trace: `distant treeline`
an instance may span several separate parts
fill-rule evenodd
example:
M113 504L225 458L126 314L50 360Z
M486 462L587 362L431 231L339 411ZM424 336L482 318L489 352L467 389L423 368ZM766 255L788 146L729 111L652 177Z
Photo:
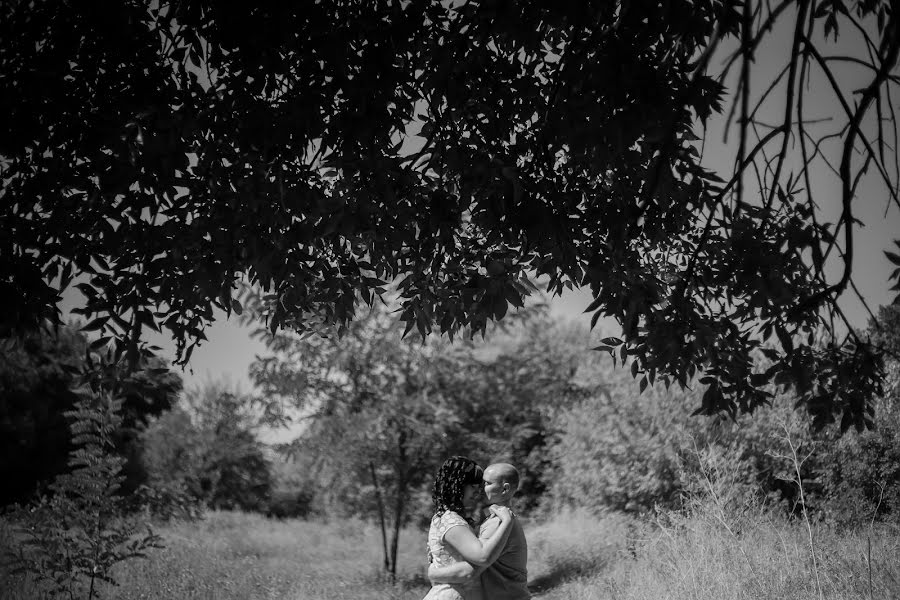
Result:
M135 509L147 505L163 514L174 512L183 513L202 507L265 511L273 501L271 466L262 443L257 439L249 413L250 398L237 396L225 386L216 385L198 390L182 390L182 379L161 358L150 358L129 373L113 373L122 398L122 424L114 438L116 452L124 458L122 493L130 498ZM74 409L79 397L76 389L90 382L86 374L97 365L88 361L97 354L76 325L44 329L22 338L0 340L4 350L0 357L0 450L0 506L31 502L48 493L55 478L67 472L72 445L71 418L65 414Z
M840 434L839 423L818 432L810 429L808 414L795 412L789 392L773 389L772 405L749 415L692 416L706 390L699 379L685 390L659 382L640 390L640 373L595 348L598 336L552 318L539 306L511 315L484 340L401 339L402 331L386 311L376 311L360 320L341 338L296 337L285 332L267 340L270 352L253 363L250 371L259 392L254 398L217 383L184 392L178 376L156 369L129 390L118 449L127 458L125 491L162 515L194 506L256 511L279 517L352 514L384 520L391 525L425 521L430 515L430 488L435 467L449 454L465 454L483 463L504 458L520 467L524 475L519 504L533 515L563 506L645 513L661 508L681 508L684 498L706 495L735 506L768 503L792 514L799 509L797 466L804 485L806 507L815 517L839 523L900 518L900 351L900 311L895 307L881 308L882 327L865 332L887 348L888 386L874 409L875 430ZM54 475L64 471L70 438L62 412L72 407L73 372L88 351L86 338L70 326L7 343L0 366L0 474L5 480L0 503L23 502L42 491ZM287 420L289 414L303 414L305 426L295 442L272 451L259 442L257 427Z

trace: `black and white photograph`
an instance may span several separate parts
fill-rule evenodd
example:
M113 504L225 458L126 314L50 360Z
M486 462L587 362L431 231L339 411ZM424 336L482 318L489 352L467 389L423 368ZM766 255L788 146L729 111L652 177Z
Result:
M0 0L0 600L872 600L900 596L900 0Z

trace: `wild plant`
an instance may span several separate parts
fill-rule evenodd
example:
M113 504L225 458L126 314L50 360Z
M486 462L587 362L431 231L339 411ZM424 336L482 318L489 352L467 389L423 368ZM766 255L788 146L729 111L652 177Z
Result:
M781 427L783 434L778 434L778 439L783 442L787 449L784 453L774 450L770 452L773 457L787 462L788 469L778 476L783 480L796 486L798 493L798 504L800 512L806 531L817 595L821 600L825 599L820 577L819 561L817 556L815 540L808 510L803 478L801 474L803 465L813 454L815 450L814 446L805 453L802 443L797 443L792 435L792 426L786 421Z
M117 493L123 481L122 468L126 459L115 454L114 434L122 425L122 401L107 392L78 391L80 396L73 410L64 413L70 421L73 448L69 457L69 472L57 476L49 488L51 492L29 505L15 507L9 515L16 538L10 557L15 572L31 578L42 596L54 598L100 598L100 582L117 585L111 574L113 566L124 561L145 556L148 549L161 547L161 539L147 527L145 532L139 532L139 524L125 512L125 499Z

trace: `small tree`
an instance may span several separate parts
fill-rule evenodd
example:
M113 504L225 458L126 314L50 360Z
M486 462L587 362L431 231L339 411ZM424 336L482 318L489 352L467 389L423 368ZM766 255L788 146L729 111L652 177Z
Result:
M447 446L448 435L457 419L447 405L447 383L440 350L444 342L421 343L401 340L397 325L385 311L376 310L351 325L343 338L308 337L304 340L286 332L270 337L262 333L274 355L257 360L251 367L251 374L273 406L283 400L309 414L309 425L288 450L310 459L313 473L332 498L325 499L340 511L372 516L381 525L384 569L391 579L395 578L400 529L410 519L409 496L421 490Z
M202 499L199 483L200 463L196 449L200 433L192 422L189 415L181 406L177 405L151 422L140 435L142 467L147 474L147 483L141 491L146 508L157 518L169 519L173 517L194 518L200 514Z
M307 413L309 423L291 449L308 461L312 475L331 498L323 498L337 510L369 515L382 526L385 570L393 577L400 529L409 518L430 513L430 479L442 460L452 454L465 454L480 460L508 459L523 468L523 507L532 503L543 490L543 476L548 466L543 450L548 412L568 398L573 358L583 346L569 340L564 330L554 326L542 309L521 311L504 330L495 330L486 341L462 341L452 346L442 339L400 339L399 326L386 310L377 309L352 324L342 338L329 338L261 333L273 355L259 359L251 367L251 375L273 405L282 400Z
M143 557L149 548L160 548L160 538L148 528L146 534L139 534L135 523L124 515L124 497L118 494L124 478L121 472L126 459L114 454L114 436L122 425L121 411L123 402L109 393L82 393L73 410L65 414L71 421L73 449L69 459L70 472L58 476L51 486L52 495L43 497L33 506L17 507L12 513L12 519L24 540L16 547L14 559L18 571L30 574L54 597L67 597L73 599L86 591L88 600L99 596L98 581L116 585L111 573L114 565L132 558Z

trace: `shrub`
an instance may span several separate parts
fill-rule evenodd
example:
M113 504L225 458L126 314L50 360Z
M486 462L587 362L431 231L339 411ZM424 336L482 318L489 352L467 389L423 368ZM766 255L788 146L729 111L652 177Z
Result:
M602 369L598 392L555 414L553 425L556 432L549 458L556 467L545 506L585 506L596 509L607 508L639 513L652 511L656 507L681 508L684 496L705 496L716 492L726 503L739 506L762 501L781 507L788 515L797 515L801 505L797 486L788 475L792 469L782 457L786 452L783 426L806 457L801 467L806 508L813 518L845 525L865 523L873 518L898 519L900 508L900 364L890 362L885 395L875 403L876 428L871 431L841 433L835 428L813 431L804 415L795 412L790 396L775 396L771 406L759 408L753 415L739 415L735 420L719 417L690 417L690 409L698 405L701 388L694 393L650 388L641 393L626 370Z
M148 529L146 534L137 534L137 523L125 514L123 497L118 494L124 477L121 472L126 459L114 454L114 436L123 423L120 414L122 401L107 394L82 395L75 405L75 409L66 413L71 422L73 450L69 460L70 472L57 476L51 487L52 495L44 496L29 506L17 507L9 513L14 530L22 539L14 546L12 559L17 571L27 573L51 596L81 596L86 592L88 600L99 595L98 582L116 584L110 573L114 565L133 558L144 557L147 549L160 547L160 538Z
M202 514L202 507L196 497L190 493L181 481L176 480L171 482L156 482L152 485L141 486L134 495L134 506L142 510L150 516L161 521L178 520L192 521L200 518Z
M682 488L682 456L689 448L690 440L687 434L699 427L703 422L688 419L691 398L684 394L664 391L661 385L639 394L635 383L627 372L615 370L610 362L596 365L598 380L593 384L597 392L555 413L552 423L555 434L548 453L556 469L551 471L550 495L545 501L545 506L580 506L595 509L608 509L645 513L656 505L677 506Z

